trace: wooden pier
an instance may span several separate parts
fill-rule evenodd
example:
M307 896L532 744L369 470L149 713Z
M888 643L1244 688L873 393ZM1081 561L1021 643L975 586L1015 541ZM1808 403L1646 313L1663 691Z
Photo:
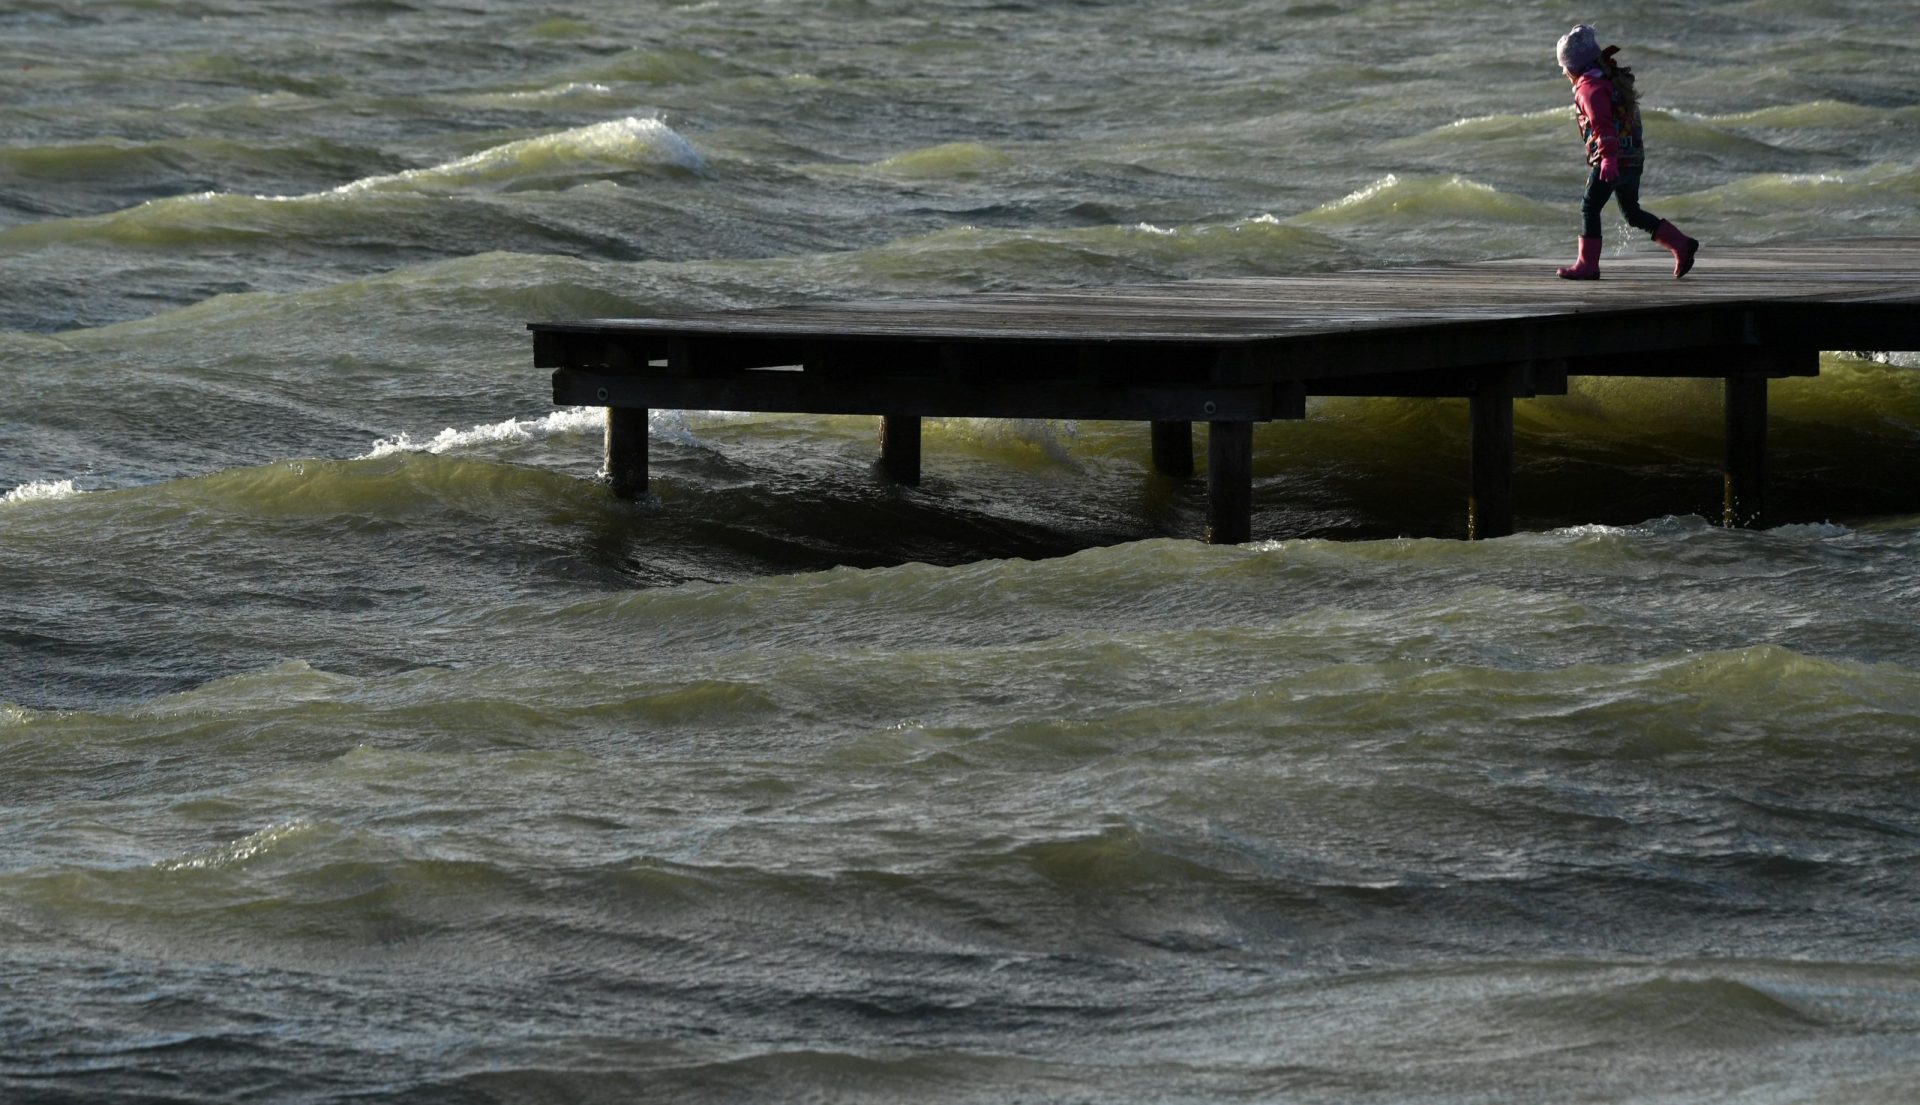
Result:
M878 416L880 467L896 481L916 483L921 469L920 421L928 417L1100 419L1146 421L1154 466L1171 477L1194 474L1192 423L1207 422L1208 540L1237 543L1251 538L1253 423L1305 417L1310 395L1469 398L1471 454L1465 533L1473 538L1512 532L1513 400L1564 392L1572 376L1721 378L1727 396L1723 523L1754 527L1765 523L1767 381L1818 374L1818 351L1831 349L1920 350L1920 239L1861 239L1720 250L1708 241L1692 274L1675 282L1667 255L1635 238L1632 257L1604 259L1599 282L1562 282L1546 259L909 300L831 303L666 317L532 323L536 366L552 369L555 403L607 407L606 468L617 495L640 496L647 486L647 410L657 408Z

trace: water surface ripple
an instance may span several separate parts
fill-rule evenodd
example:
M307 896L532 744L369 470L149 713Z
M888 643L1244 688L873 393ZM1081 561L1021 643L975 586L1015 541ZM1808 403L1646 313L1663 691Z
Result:
M599 481L596 412L552 409L522 326L527 320L1571 253L1582 167L1550 48L1570 15L1560 4L1360 3L535 3L16 0L0 11L0 982L0 1101L384 1102L1913 1102L1920 1046L1920 382L1909 359L1841 351L1772 390L1773 530L1718 530L1720 395L1706 382L1596 381L1516 406L1520 536L1460 543L1467 419L1461 402L1328 399L1256 436L1255 544L1202 546L1203 487L1150 475L1144 426L930 419L922 488L879 483L871 419L654 411L654 498L622 504ZM1715 247L1862 234L1920 235L1920 95L1911 78L1912 3L1754 1L1592 13L1640 72L1651 154L1645 201ZM1655 248L1610 224L1610 257Z

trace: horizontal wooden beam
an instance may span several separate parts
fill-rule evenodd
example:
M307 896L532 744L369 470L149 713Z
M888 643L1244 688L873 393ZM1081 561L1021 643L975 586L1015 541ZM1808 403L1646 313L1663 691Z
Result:
M553 375L553 400L561 405L616 406L674 410L705 409L814 414L1162 421L1263 421L1304 417L1304 390L1298 385L1239 387L1190 387L1090 386L1071 381L1045 380L988 384L973 381L910 377L842 377L799 370L752 371L712 378L560 368Z
M1765 371L1770 376L1815 375L1814 354L1822 348L1904 349L1920 345L1920 309L1904 303L1694 305L1596 314L1574 313L1306 332L1286 337L1144 342L1105 334L1034 341L1009 333L972 340L871 334L666 332L608 325L600 330L534 326L535 365L546 368L631 369L662 362L667 373L703 377L790 366L839 375L964 375L997 380L1036 377L1104 384L1167 385L1264 385L1305 379L1312 395L1462 395L1440 372L1476 373L1492 364L1523 363L1546 367L1563 361L1572 375L1718 378L1738 351L1769 350L1778 363ZM1534 394L1553 394L1556 387L1539 382Z
M1566 394L1568 373L1565 360L1554 360L1534 364L1490 365L1409 372L1387 372L1361 376L1310 379L1304 382L1308 396L1423 398L1466 398L1497 393L1513 398Z
M1736 345L1654 351L1627 356L1577 357L1566 360L1568 374L1576 376L1663 378L1720 378L1730 375L1755 375L1776 378L1795 376L1818 376L1818 349L1757 345Z
M1493 364L1540 363L1579 357L1598 351L1625 361L1646 352L1753 344L1751 321L1740 305L1689 305L1589 313L1571 311L1508 317L1473 317L1358 327L1342 332L1304 333L1257 343L1272 350L1271 358L1260 362L1282 366L1280 375L1291 378L1329 379L1390 373L1475 369Z
M1884 351L1920 352L1920 308L1909 302L1856 302L1852 303L1781 303L1757 312L1755 322L1756 340L1767 346L1796 346L1813 349L1868 349Z
M670 339L665 334L634 334L616 331L579 332L571 330L535 328L533 333L534 363L537 368L581 367L585 366L627 368L666 358Z

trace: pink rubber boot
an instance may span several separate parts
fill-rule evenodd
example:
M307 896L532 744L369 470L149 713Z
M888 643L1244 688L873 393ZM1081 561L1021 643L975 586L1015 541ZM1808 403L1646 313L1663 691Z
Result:
M1653 235L1655 241L1672 253L1674 258L1674 278L1683 277L1692 268L1700 243L1684 234L1670 222L1662 220Z
M1598 237L1583 237L1578 238L1578 259L1574 265L1557 268L1557 274L1561 279L1580 280L1593 280L1599 278L1599 260L1601 252L1602 239Z

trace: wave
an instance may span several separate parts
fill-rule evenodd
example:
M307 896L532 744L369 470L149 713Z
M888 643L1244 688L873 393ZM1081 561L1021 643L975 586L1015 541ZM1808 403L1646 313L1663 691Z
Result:
M698 50L679 48L637 47L564 70L564 75L574 80L598 83L628 83L661 86L696 85L748 75L752 72L737 64Z
M205 940L254 953L302 955L302 947L352 957L357 943L370 947L430 938L471 917L476 905L488 916L512 911L525 884L519 872L489 863L415 855L405 839L322 819L298 818L274 823L227 843L158 860L144 866L25 871L0 875L11 903L64 916L68 925L141 926L153 939Z
M1486 146L1512 147L1519 152L1540 145L1548 134L1566 126L1570 116L1568 108L1557 107L1527 112L1506 112L1464 117L1412 134L1387 140L1378 145L1384 151L1447 154L1457 155L1463 143L1475 148Z
M369 460L292 460L125 488L80 492L59 481L0 503L15 519L8 524L22 545L56 543L75 526L139 541L166 532L188 514L247 548L260 536L253 524L263 522L294 537L306 523L390 522L432 525L452 517L542 519L570 525L631 512L631 505L612 498L600 484L565 473L513 462L511 441L486 456L391 450ZM38 517L47 502L61 502L82 513L78 518ZM574 420L564 415L552 421L557 427Z
M1531 134L1539 129L1539 124L1544 121L1563 122L1569 117L1569 109L1564 106L1521 113L1500 113L1460 118L1426 133L1449 133L1457 136L1463 133L1474 138L1497 137L1516 131L1522 131Z
M405 431L395 437L378 439L368 452L357 459L375 459L397 453L416 452L439 454L468 449L477 445L534 441L557 435L575 435L599 432L606 416L602 408L567 408L538 418L521 419L515 418L462 430L447 427L426 441L418 441Z
M1565 220L1564 205L1550 204L1505 193L1494 187L1459 176L1407 176L1389 173L1364 187L1289 220L1302 226L1339 228L1373 224L1408 224L1430 227L1437 223L1464 222L1521 225L1541 225Z
M704 171L707 163L695 147L660 119L629 117L511 142L432 167L358 180L318 195L333 196L385 190L450 190L506 183L524 183L529 179L563 172L569 175L634 167L663 166L694 172ZM306 196L276 199L312 199Z
M957 1105L980 1101L1177 1100L1191 1091L1196 1077L1191 1064L1170 1062L1158 1067L1135 1064L1118 1072L1079 1060L962 1049L863 1045L848 1048L755 1046L654 1039L642 1043L608 1041L573 1062L538 1061L502 1062L439 1077L418 1073L409 1099L465 1101L574 1100L673 1101L691 1105L713 1105L745 1099L868 1102L917 1100L928 1105ZM870 1015L904 1020L899 1003L920 1014L958 1012L931 998L895 1000L867 1005ZM820 998L820 1005L864 1004Z
M193 854L159 861L151 865L156 869L168 872L217 869L239 866L297 844L300 839L319 835L320 827L310 820L298 819L259 830L231 843Z
M535 188L557 189L603 179L613 174L647 170L698 173L706 171L706 160L688 140L657 118L628 117L500 144L438 165L361 178L331 189L295 195L248 195L226 192L207 192L157 199L112 214L48 220L0 229L0 252L19 252L60 244L102 242L125 248L147 249L234 242L353 237L376 231L384 219L436 217L418 209L421 201ZM382 203L401 205L390 210L367 206Z
M179 153L196 148L219 160L230 160L252 151L254 147L244 143L201 139L170 143L110 143L102 142L54 146L20 146L0 149L0 170L17 177L32 178L94 178L117 175L147 176L156 172L172 170Z
M1286 219L1286 224L1315 230L1340 239L1352 249L1364 249L1375 264L1440 257L1466 260L1499 256L1538 256L1543 249L1542 232L1566 227L1577 207L1511 194L1467 177L1389 173L1340 198ZM1700 227L1702 237L1719 241L1791 240L1868 234L1899 235L1920 231L1920 169L1905 163L1885 162L1862 168L1756 173L1702 191L1666 193L1648 203ZM1639 237L1619 222L1616 241L1635 242ZM1457 235L1470 229L1474 240L1464 249Z
M473 512L482 517L513 515L535 503L552 510L574 507L598 513L614 508L601 488L561 473L493 460L412 452L389 452L376 459L291 461L183 480L138 492L160 510L175 504L209 508L225 513L274 517L365 517L401 520L444 511Z
M77 187L97 185L104 181L136 184L198 176L239 177L255 176L310 177L382 160L381 156L368 149L344 146L324 139L310 139L285 146L208 137L191 137L142 142L91 142L56 145L0 148L0 180L8 176L37 182L41 188L56 183Z
M1913 209L1920 204L1920 166L1885 162L1861 168L1792 173L1766 173L1749 175L1731 183L1676 198L1690 208L1724 215L1746 213L1755 215L1824 210L1842 213L1857 236L1865 225L1896 215L1898 227L1911 227Z
M566 40L590 36L596 30L591 22L571 16L556 15L542 19L528 28L527 33L537 38L553 40Z
M442 359L453 349L480 344L497 351L502 330L519 331L525 319L604 318L639 314L673 287L674 264L633 266L555 256L499 252L434 261L304 291L227 293L156 315L89 329L61 332L62 347L94 351L139 347L149 352L171 349L198 359L217 336L229 339L228 348L286 348L298 337L311 343L304 347L323 360L359 335L371 353L391 358L396 350L418 347L425 358Z
M220 334L234 339L234 348L251 348L248 332L260 328L259 340L284 349L287 335L311 327L315 350L337 348L342 333L375 333L402 346L445 339L435 322L445 319L465 343L511 320L618 317L684 309L748 306L872 295L941 295L973 290L1040 287L1181 277L1261 275L1320 270L1351 263L1354 254L1329 235L1263 215L1233 222L1169 227L1146 225L1026 230L960 227L866 249L766 259L604 262L541 254L492 252L409 266L308 291L231 293L146 318L60 334L65 345L93 350L177 332L198 351Z
M612 85L595 81L566 81L562 83L535 88L526 88L468 94L454 98L455 102L483 107L546 110L557 104L582 105L603 103L612 104L624 99Z
M1647 978L1634 971L1626 979L1567 979L1540 996L1511 996L1498 1004L1499 1021L1527 1034L1589 1036L1597 1033L1639 1041L1641 1045L1760 1046L1765 1042L1800 1039L1828 1024L1825 1019L1761 980L1750 981L1724 974L1680 970Z
M971 179L1010 167L1015 163L1009 155L985 145L971 142L959 142L911 151L893 156L873 164L870 169L888 175L912 179Z
M597 436L604 431L605 409L600 407L574 407L531 418L513 418L463 429L448 427L422 440L407 432L376 440L368 452L354 459L369 460L404 453L448 454L507 444L535 443L556 437ZM740 422L780 422L783 415L709 410L650 410L648 433L652 443L704 447L695 426ZM997 427L998 420L980 420L984 433L1020 433ZM936 434L947 420L930 420L929 429Z
M0 355L15 356L51 356L72 351L70 346L60 339L46 335L14 330L0 330Z
M50 501L69 498L82 493L71 479L31 481L17 485L0 496L0 506L21 503Z
M941 231L846 254L819 254L782 263L807 273L834 276L835 283L885 294L936 294L959 291L1081 285L1164 279L1295 273L1335 267L1353 257L1344 244L1310 227L1294 226L1266 214L1232 222L1163 227L1145 223L1082 228L997 229L970 226Z
M1800 129L1828 131L1880 126L1890 123L1920 123L1920 107L1883 108L1828 99L1797 103L1779 104L1744 112L1720 114L1697 114L1671 109L1667 112L1676 118L1695 119L1715 126L1775 129Z
M1651 147L1706 151L1734 160L1772 160L1809 140L1831 144L1836 132L1904 126L1920 122L1920 108L1880 108L1828 99L1795 104L1783 104L1741 113L1705 114L1672 107L1646 106L1643 111ZM1468 117L1383 144L1386 149L1442 149L1466 141L1478 144L1520 140L1535 143L1550 133L1571 132L1571 108L1558 106L1525 113L1499 113Z

